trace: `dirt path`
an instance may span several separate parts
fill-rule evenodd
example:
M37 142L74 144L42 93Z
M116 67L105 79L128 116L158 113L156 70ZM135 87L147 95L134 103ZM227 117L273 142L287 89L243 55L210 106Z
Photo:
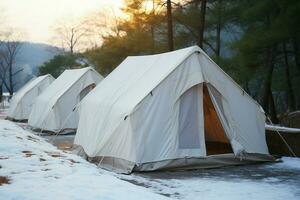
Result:
M52 136L54 135L41 136L44 138L49 142L58 147L59 149L67 151L70 151L72 147L75 136L75 133L70 133L72 134L64 135Z

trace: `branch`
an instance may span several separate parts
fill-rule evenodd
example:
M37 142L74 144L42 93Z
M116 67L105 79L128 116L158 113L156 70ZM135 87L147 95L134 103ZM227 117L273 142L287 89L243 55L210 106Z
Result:
M191 34L196 38L198 37L196 33L195 35L195 33L192 29L192 28L187 25L178 19L179 18L173 17L175 21L176 21L180 24L183 25L187 30L188 28L188 32L189 30Z
M14 76L23 71L25 69L23 68L21 69L20 69L13 73L12 76Z
M2 82L7 90L11 93L11 89L10 88L6 82L5 80Z
M204 40L203 43L209 47L210 47L213 52L214 50L215 55L216 53L216 49L212 46L214 45L212 45L208 42Z

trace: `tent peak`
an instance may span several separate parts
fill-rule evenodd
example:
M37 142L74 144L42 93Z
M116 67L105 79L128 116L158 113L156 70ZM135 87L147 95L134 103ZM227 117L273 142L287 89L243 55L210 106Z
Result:
M131 56L126 57L129 58L141 58L150 57L161 56L175 54L180 53L180 54L184 53L188 53L188 55L189 55L196 52L200 53L204 52L199 46L195 45L193 46L192 46L176 50L172 51L165 52L161 53L145 55Z

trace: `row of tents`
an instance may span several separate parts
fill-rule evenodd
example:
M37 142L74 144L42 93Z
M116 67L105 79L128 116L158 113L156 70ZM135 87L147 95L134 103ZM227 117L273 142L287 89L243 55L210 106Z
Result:
M66 129L77 129L74 144L78 153L98 162L99 166L127 173L134 171L147 171L167 169L215 167L261 161L274 161L274 157L269 154L265 134L265 113L259 104L254 100L197 46L161 54L145 56L129 56L112 72L105 79L92 68L67 70L55 80L49 75L39 77L27 84L13 97L8 116L14 119L28 119L28 123L32 128L57 132Z
M75 108L78 104L103 78L100 74L91 67L69 70L65 70L56 80L49 74L35 78L30 81L13 96L10 107L8 111L8 118L19 121L28 121L28 124L34 129L42 131L59 132L68 129L76 129L78 122L78 114Z

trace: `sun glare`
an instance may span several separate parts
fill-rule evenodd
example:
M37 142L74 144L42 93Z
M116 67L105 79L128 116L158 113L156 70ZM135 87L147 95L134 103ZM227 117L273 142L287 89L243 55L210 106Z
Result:
M40 42L49 43L49 39L52 33L52 26L58 21L62 19L78 19L88 15L92 13L98 12L102 10L112 10L116 13L120 12L120 6L121 8L124 0L109 0L111 1L103 0L33 0L28 0L24 1L16 0L0 0L0 11L5 14L0 15L5 19L0 21L5 21L5 23L0 24L1 26L13 24L14 28L26 33L24 40L35 42Z

